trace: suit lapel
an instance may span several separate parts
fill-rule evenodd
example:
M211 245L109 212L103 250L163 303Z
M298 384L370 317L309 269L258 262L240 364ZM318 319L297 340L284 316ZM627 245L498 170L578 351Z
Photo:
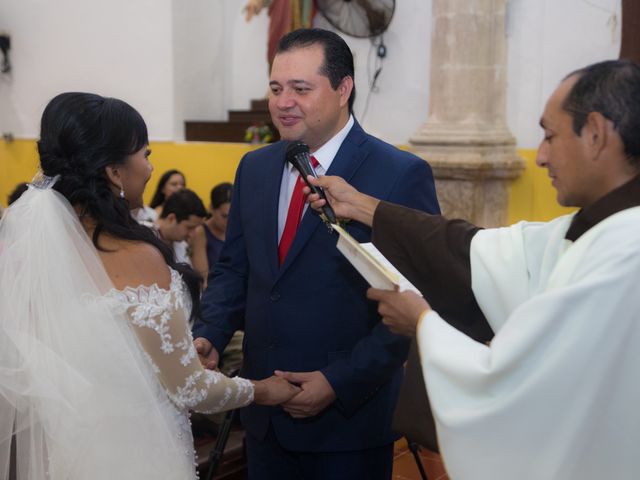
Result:
M355 122L351 130L343 142L326 175L332 175L339 176L349 181L361 165L366 157L366 153L358 147L366 140L366 135L357 122ZM278 278L286 271L309 240L316 229L323 224L318 213L308 207L304 214L286 258L285 261L279 271Z
M364 149L360 148L362 144L366 141L367 136L356 120L350 132L345 139L329 169L326 175L339 176L349 182L366 158L369 153Z
M280 190L285 160L285 154L286 142L282 142L282 147L271 159L267 160L269 163L265 180L265 195L263 205L263 211L262 220L266 237L266 256L273 278L277 276L280 268L278 257L278 211Z

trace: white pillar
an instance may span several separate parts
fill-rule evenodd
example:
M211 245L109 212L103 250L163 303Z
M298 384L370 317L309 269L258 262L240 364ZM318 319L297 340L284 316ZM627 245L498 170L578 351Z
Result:
M521 173L525 163L516 155L515 141L506 124L506 73L505 0L433 0L432 51L429 115L427 121L410 140L413 150L433 166L439 199L444 214L449 217L465 218L481 226L498 226L506 223L509 183Z

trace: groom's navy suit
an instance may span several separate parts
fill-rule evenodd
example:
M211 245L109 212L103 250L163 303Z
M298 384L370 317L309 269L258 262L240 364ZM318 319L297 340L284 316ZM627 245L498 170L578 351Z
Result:
M244 329L244 361L241 373L244 378L259 379L271 376L275 370L302 372L320 370L336 392L337 400L317 417L294 419L278 407L250 406L241 411L242 423L255 438L264 438L271 424L279 442L287 450L307 452L354 451L388 444L394 440L390 427L409 344L406 338L393 334L381 323L376 304L365 299L367 284L336 248L337 234L329 231L316 212L309 208L304 214L284 263L278 266L278 200L285 159L286 142L280 142L246 154L237 171L225 245L202 301L202 319L194 329L195 336L206 337L221 353L235 330ZM360 191L381 199L433 213L439 212L431 170L426 162L409 153L401 151L367 134L355 122L326 174L340 176ZM370 229L356 222L349 222L346 229L360 242L370 241Z

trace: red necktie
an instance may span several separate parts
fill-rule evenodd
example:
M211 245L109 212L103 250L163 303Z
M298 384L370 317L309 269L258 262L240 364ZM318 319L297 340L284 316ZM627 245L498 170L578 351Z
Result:
M305 196L303 193L303 188L305 184L298 175L291 199L282 236L278 248L279 263L282 265L295 236L296 231L300 222L305 203ZM311 156L311 164L315 169L319 164L315 157Z

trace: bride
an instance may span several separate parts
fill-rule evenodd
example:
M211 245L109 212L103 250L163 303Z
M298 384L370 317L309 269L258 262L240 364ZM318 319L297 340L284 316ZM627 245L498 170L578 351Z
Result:
M0 478L8 478L11 442L15 436L16 479L185 479L195 477L194 454L188 411L217 412L255 403L274 406L291 398L300 390L277 376L259 382L227 377L217 372L202 369L187 324L198 313L200 279L187 265L175 263L170 250L153 233L133 220L129 211L142 205L142 193L151 173L146 125L137 111L123 101L85 93L64 93L54 98L44 110L38 147L42 175L5 214L0 224Z

